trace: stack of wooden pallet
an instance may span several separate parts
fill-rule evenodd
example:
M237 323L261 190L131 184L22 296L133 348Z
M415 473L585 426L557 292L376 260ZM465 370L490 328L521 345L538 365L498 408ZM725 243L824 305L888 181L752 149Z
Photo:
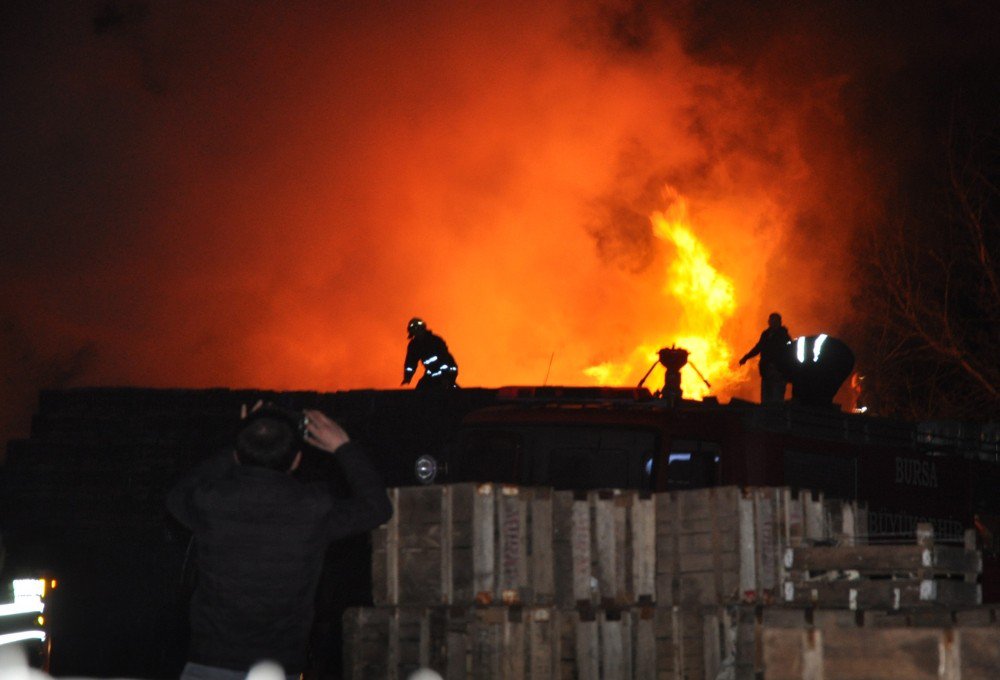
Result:
M785 488L718 488L656 494L617 490L578 492L484 484L391 489L395 516L375 533L372 570L374 607L349 610L345 618L345 676L349 678L403 678L419 667L434 668L446 678L715 678L721 671L735 678L751 678L763 671L765 642L761 612L796 608L824 621L824 607L849 618L873 601L868 594L887 587L875 584L904 576L894 565L887 574L874 567L899 558L906 567L917 565L915 580L934 583L936 597L912 602L967 604L944 594L975 590L976 552L935 547L930 536L911 547L861 545L866 519L863 507ZM821 595L829 584L845 582L844 598ZM898 587L897 611L909 606L908 582ZM960 584L955 580L951 570L961 568Z
M706 648L722 651L720 656L706 657L705 678L765 678L769 680L814 680L818 678L908 680L916 678L993 680L1000 665L1000 627L997 610L989 605L955 609L937 605L892 612L840 609L821 609L788 605L761 606L732 605L705 611ZM709 631L713 634L716 645L708 644Z
M784 581L783 598L784 602L825 607L845 607L851 609L881 609L894 610L926 604L936 604L952 607L979 605L982 601L981 586L976 582L982 570L981 554L975 549L975 533L971 530L966 532L965 545L960 547L935 544L932 524L919 524L917 531L917 541L910 545L880 545L789 547L785 550L784 563L788 578Z
M775 601L783 578L783 547L854 539L864 518L855 506L781 488L742 490L732 487L654 494L618 490L577 492L483 484L390 489L396 511L392 520L376 532L373 542L373 597L377 607L350 610L345 617L345 668L347 678L401 677L422 665L436 669L448 678L620 678L701 678L716 652L706 643L705 608L744 602Z

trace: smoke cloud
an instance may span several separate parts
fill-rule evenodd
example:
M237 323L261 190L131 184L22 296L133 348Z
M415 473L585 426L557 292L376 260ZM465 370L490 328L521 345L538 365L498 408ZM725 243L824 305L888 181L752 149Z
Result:
M941 29L974 26L996 18L974 4L937 10L773 3L387 3L128 1L92 3L38 2L3 10L1 142L4 149L0 289L8 436L23 434L32 405L24 400L39 388L70 385L217 386L328 390L399 385L408 317L419 315L447 339L461 366L460 384L589 383L583 368L630 354L643 340L668 336L679 307L662 293L671 250L652 236L648 215L663 208L668 187L687 198L694 231L735 286L738 310L721 331L739 354L752 344L772 309L782 311L793 335L838 331L849 319L851 235L859 226L879 220L888 199L923 157L911 144L935 95L921 64L942 73L976 58L978 32L953 55ZM755 391L748 367L726 396L751 396Z

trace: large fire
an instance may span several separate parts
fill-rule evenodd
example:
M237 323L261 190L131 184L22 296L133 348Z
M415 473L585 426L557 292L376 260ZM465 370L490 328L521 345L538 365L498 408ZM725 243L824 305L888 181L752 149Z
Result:
M674 254L669 260L663 292L679 302L681 311L677 319L664 319L664 328L672 329L655 337L643 339L627 358L608 361L585 369L584 373L601 384L624 384L647 370L651 362L657 362L657 350L668 345L680 347L689 352L689 366L682 370L682 390L685 398L700 399L708 394L712 383L722 387L731 383L737 378L730 368L733 352L721 335L722 326L733 314L737 306L733 282L711 264L709 250L697 239L690 221L686 199L674 189L669 187L664 193L668 206L661 212L655 212L650 218L652 231L661 243L674 245Z
M732 374L734 352L752 347L770 311L782 311L792 335L833 331L850 310L844 305L850 228L871 219L871 174L844 117L850 74L809 70L842 61L806 58L820 41L788 40L769 28L755 60L712 59L694 53L686 22L648 3L422 3L417 11L387 3L256 3L249 13L240 3L166 3L100 34L90 34L87 3L70 12L38 11L54 23L45 36L77 36L57 49L31 32L18 32L13 50L36 69L15 69L10 125L11 200L5 205L0 294L0 398L21 408L0 418L0 431L24 430L40 388L91 385L337 390L399 387L409 317L419 316L446 339L460 366L459 384L466 388L522 384L637 384L663 347L680 346L713 386L709 390L690 365L682 370L685 397L756 398L752 364ZM662 367L647 380L653 390L662 384Z

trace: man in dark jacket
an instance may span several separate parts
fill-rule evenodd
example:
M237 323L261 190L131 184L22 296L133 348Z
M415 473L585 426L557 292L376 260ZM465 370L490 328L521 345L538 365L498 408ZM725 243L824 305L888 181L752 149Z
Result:
M248 417L237 438L237 450L207 460L168 494L168 510L193 532L198 563L198 577L190 608L191 638L188 660L182 678L197 679L242 677L254 662L267 659L280 663L290 677L301 673L305 667L307 642L314 611L314 597L326 547L334 540L371 530L389 519L393 511L379 475L339 425L317 410L305 411L305 429L300 434L311 446L334 455L352 491L349 498L336 497L326 483L303 483L291 474L301 462L299 431L284 413L266 407Z
M417 389L452 388L456 386L458 371L457 363L448 350L447 345L443 339L429 330L423 320L415 317L409 321L407 328L409 340L404 366L402 386L410 383L420 362L424 365L424 373L417 385Z
M780 314L775 312L770 314L768 320L768 327L762 332L758 343L738 361L741 366L748 360L760 354L759 371L761 378L761 403L778 403L783 402L788 380L784 368L784 363L791 338L787 329L783 326Z

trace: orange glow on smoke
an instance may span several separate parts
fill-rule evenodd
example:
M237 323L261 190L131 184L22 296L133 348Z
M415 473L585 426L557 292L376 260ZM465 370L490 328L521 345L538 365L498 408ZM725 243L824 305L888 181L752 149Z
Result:
M625 384L637 374L642 375L657 358L657 350L668 345L686 349L689 353L689 365L682 370L682 391L686 398L699 399L709 394L710 389L692 368L693 365L716 390L734 381L735 375L730 369L733 351L721 334L723 325L737 310L734 283L712 265L709 250L696 237L688 213L687 201L672 187L664 192L669 205L663 212L655 212L650 218L653 233L663 245L672 244L674 252L667 268L663 294L674 298L680 305L680 314L663 324L674 329L643 340L627 358L617 361L609 361L585 369L584 373L601 384ZM651 373L647 386L657 389Z
M423 3L416 9L390 3L254 3L250 12L240 3L176 3L101 35L80 34L87 10L52 13L66 23L51 35L80 35L57 55L28 34L22 47L46 52L26 58L52 69L31 79L14 123L19 149L39 156L13 159L18 172L16 214L5 210L6 264L0 272L0 353L5 379L0 396L15 407L0 415L0 432L26 431L39 389L80 386L217 387L320 391L399 388L409 317L419 316L446 339L460 366L460 386L637 384L663 346L683 346L718 398L757 398L756 361L736 370L734 359L755 343L770 311L780 311L793 336L836 331L848 315L850 232L873 219L874 180L867 155L844 120L851 74L817 70L795 50L815 42L772 34L752 62L704 59L690 53L684 25L638 3L557 2ZM681 387L693 399L709 392L688 366ZM646 382L653 390L663 385L661 367ZM638 13L619 16L618 3Z

